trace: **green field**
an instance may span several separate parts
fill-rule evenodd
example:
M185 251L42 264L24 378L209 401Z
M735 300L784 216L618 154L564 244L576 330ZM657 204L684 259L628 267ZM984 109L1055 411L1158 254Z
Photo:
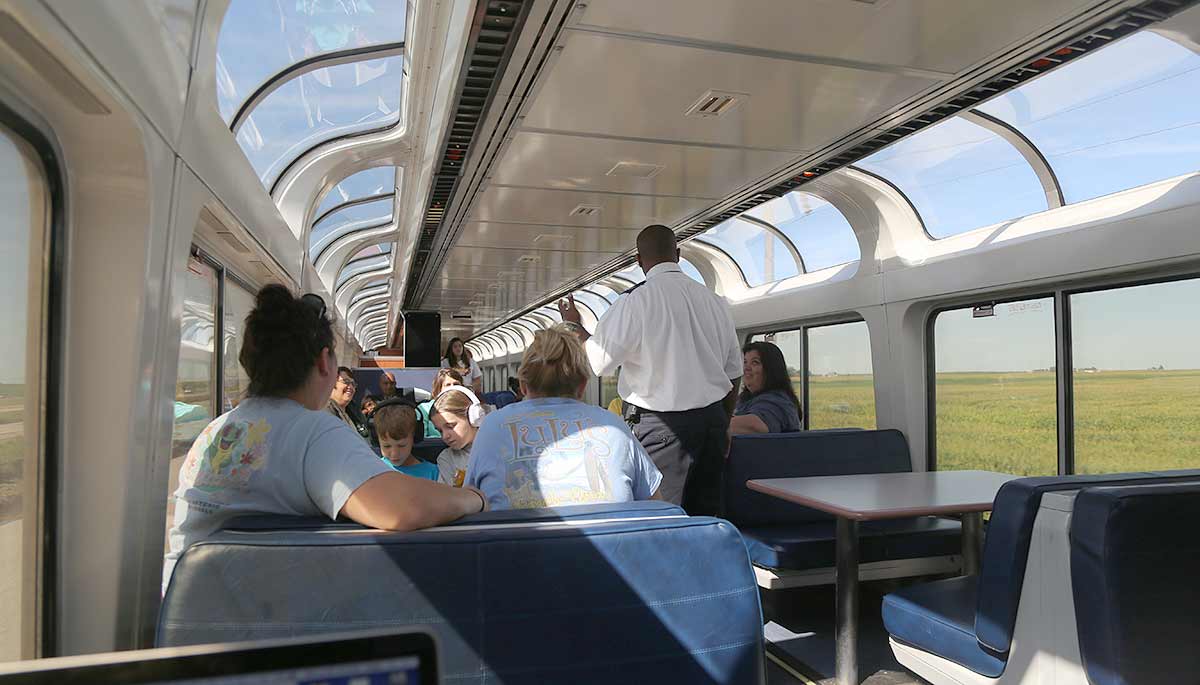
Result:
M1200 370L1182 371L1124 371L1076 372L1074 387L1075 405L1076 472L1085 473L1200 467ZM1055 473L1057 469L1056 390L1053 372L1028 373L947 373L937 375L937 456L939 469L977 468L1026 475ZM810 427L874 426L874 399L870 376L812 377L809 402Z

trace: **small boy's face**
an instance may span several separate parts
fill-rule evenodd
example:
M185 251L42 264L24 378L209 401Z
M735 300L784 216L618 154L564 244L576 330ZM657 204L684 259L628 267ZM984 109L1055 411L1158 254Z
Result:
M396 438L392 436L379 436L380 449L384 458L396 465L406 465L412 456L413 440L412 435L401 438Z
M375 401L371 399L364 399L362 407L364 413L368 414L374 411L376 407Z

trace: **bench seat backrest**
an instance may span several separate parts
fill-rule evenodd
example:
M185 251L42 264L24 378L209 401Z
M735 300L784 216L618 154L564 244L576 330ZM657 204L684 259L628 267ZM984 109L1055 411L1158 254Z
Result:
M761 683L763 676L761 613L755 580L741 536L729 522L705 517L688 517L660 503L625 505L632 516L593 510L583 519L564 513L557 522L534 513L531 519L502 522L503 512L494 512L491 520L410 533L328 528L317 530L226 530L187 549L176 566L159 616L158 645L172 646L419 625L436 634L445 682L464 680L504 683L571 682L575 683L642 682Z
M899 430L877 430L816 431L757 435L734 436L725 466L724 481L725 517L739 526L747 527L832 520L830 515L749 490L744 483L753 479L907 472L913 470L907 441Z
M1002 486L995 499L985 542L979 581L975 630L979 644L998 654L1006 654L1011 644L1035 520L1043 493L1076 490L1092 486L1186 482L1200 479L1200 470L1173 471L1089 475L1032 477L1011 481Z
M1071 576L1081 657L1091 685L1133 685L1142 683L1193 682L1200 672L1200 592L1196 586L1200 571L1200 538L1194 527L1200 516L1200 481L1182 484L1098 487L1087 490L1076 496L1071 525Z

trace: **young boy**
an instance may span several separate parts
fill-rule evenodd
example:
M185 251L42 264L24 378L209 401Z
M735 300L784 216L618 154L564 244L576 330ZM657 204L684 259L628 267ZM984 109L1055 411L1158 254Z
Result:
M373 416L374 427L384 461L397 471L413 477L437 481L439 477L438 467L434 464L422 461L412 455L412 451L417 423L416 408L406 405L392 405L379 408Z

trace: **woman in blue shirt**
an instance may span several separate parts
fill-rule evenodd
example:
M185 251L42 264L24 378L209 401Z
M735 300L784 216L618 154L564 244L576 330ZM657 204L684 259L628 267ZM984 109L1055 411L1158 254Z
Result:
M495 510L654 499L663 477L624 422L605 409L580 401L591 372L581 343L566 325L562 324L538 332L524 354L517 376L525 399L488 414L474 439L465 483L481 490Z
M743 389L739 396L730 427L731 434L776 433L799 431L801 427L801 407L788 373L784 356L777 346L769 342L753 342L743 347Z

